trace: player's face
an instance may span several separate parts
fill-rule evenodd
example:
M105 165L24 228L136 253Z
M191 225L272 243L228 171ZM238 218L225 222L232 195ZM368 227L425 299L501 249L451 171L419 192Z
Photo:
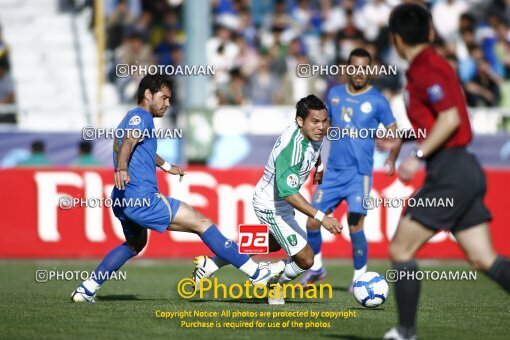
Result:
M300 127L303 134L306 139L313 141L321 141L324 135L326 130L327 118L327 112L325 108L321 110L310 110L308 116L304 120L300 117L297 118L297 122Z
M352 88L357 91L364 89L368 84L370 78L365 70L364 74L356 74L349 77L349 82ZM361 57L353 56L351 59L350 65L356 66L356 69L362 67L366 69L367 66L369 66L369 59L365 57Z
M170 106L169 100L171 95L171 91L168 87L164 87L154 94L150 103L150 111L154 117L162 117L166 111Z

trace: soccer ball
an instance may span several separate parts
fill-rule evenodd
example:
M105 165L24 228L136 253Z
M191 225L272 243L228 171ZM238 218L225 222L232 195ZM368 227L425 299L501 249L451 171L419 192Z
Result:
M353 286L353 290L355 298L359 303L365 307L376 307L384 303L388 296L389 291L389 287L383 276L382 276L375 272L367 272L358 277Z

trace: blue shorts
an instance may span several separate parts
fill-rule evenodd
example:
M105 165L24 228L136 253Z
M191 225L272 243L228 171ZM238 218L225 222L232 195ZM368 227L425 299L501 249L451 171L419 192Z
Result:
M151 229L161 233L165 232L176 215L180 205L181 201L163 195L159 193L155 193L151 195L129 199L127 201L135 203L125 206L113 206L112 208L115 215L121 222L124 234L126 238L131 238L139 236L145 229ZM112 199L123 198L124 192L114 188L112 195Z
M346 199L348 207L348 212L357 213L367 215L367 210L363 208L363 198L369 196L372 182L372 177L367 175L360 174L357 169L340 169L326 168L321 186L320 184L315 191L312 201L312 205L323 212L334 211L341 202Z

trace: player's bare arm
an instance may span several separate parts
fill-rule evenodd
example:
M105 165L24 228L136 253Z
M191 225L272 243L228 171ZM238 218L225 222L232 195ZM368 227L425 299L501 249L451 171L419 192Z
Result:
M128 165L130 157L133 151L139 140L140 139L131 134L127 134L124 138L118 157L117 167L115 170L114 179L115 185L118 189L123 190L125 189L125 184L129 183L130 179L128 171Z
M386 160L385 163L386 167L387 165L386 175L391 176L394 174L395 170L395 164L396 160L398 157L402 144L402 140L400 138L396 138L392 145L390 149L390 154ZM390 125L385 128L390 131L396 135L397 125L398 124L394 123Z
M314 176L313 184L322 184L322 181L324 173L324 166L321 159L321 155L320 154L315 165L316 169Z
M438 117L427 137L418 147L420 153L418 157L410 156L399 166L399 178L403 181L408 181L412 179L420 166L420 158L426 158L434 153L443 145L459 126L460 122L460 116L456 107L452 107L452 108L439 112Z
M300 193L297 193L283 198L296 209L306 215L312 218L316 218L318 210L311 205L309 203ZM322 218L321 223L323 227L333 234L338 234L342 232L342 227L336 218L330 217L326 215Z

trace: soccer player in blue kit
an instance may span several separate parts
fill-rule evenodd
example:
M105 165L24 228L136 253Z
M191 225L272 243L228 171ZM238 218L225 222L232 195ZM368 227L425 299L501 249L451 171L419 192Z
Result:
M370 77L366 68L371 64L371 56L365 49L357 48L350 53L348 63L358 68L365 67L365 74L350 75L348 84L336 86L329 91L327 99L329 122L331 127L337 131L329 130L328 137L331 142L327 166L322 182L316 189L312 202L313 206L326 214L330 214L343 200L347 200L348 210L348 222L352 246L352 253L354 265L353 283L359 275L366 273L367 263L367 243L363 228L364 219L367 211L363 205L363 197L369 197L372 181L373 158L375 143L375 134L369 131L375 131L381 123L389 130L396 131L396 123L388 102L382 94L370 85ZM306 273L301 281L303 286L322 279L326 276L326 271L322 265L321 247L322 243L320 223L308 217L307 224L308 242L315 253L314 264ZM396 141L386 161L386 175L394 175L395 164L401 144ZM354 129L359 131L366 128L368 133L359 133L357 135L369 138L336 138L342 131ZM318 163L315 180L322 179L323 164ZM352 284L348 290L352 291Z
M115 186L112 193L112 199L122 202L138 202L148 198L151 203L147 206L113 206L114 214L121 221L126 241L109 252L92 274L90 278L84 281L72 294L72 300L76 302L93 302L96 291L112 273L116 271L130 259L140 253L147 243L147 234L149 229L162 233L167 230L189 232L199 235L202 240L217 256L230 263L247 275L253 284L266 284L271 279L280 275L286 266L283 260L273 264L263 262L256 264L247 254L239 254L237 244L223 236L214 223L186 203L159 193L156 175L156 166L171 174L183 176L184 172L180 167L169 164L156 154L157 146L153 118L162 117L170 105L171 83L161 75L147 75L141 80L138 90L138 107L129 111L117 128L122 131L123 139L115 139L114 146Z

